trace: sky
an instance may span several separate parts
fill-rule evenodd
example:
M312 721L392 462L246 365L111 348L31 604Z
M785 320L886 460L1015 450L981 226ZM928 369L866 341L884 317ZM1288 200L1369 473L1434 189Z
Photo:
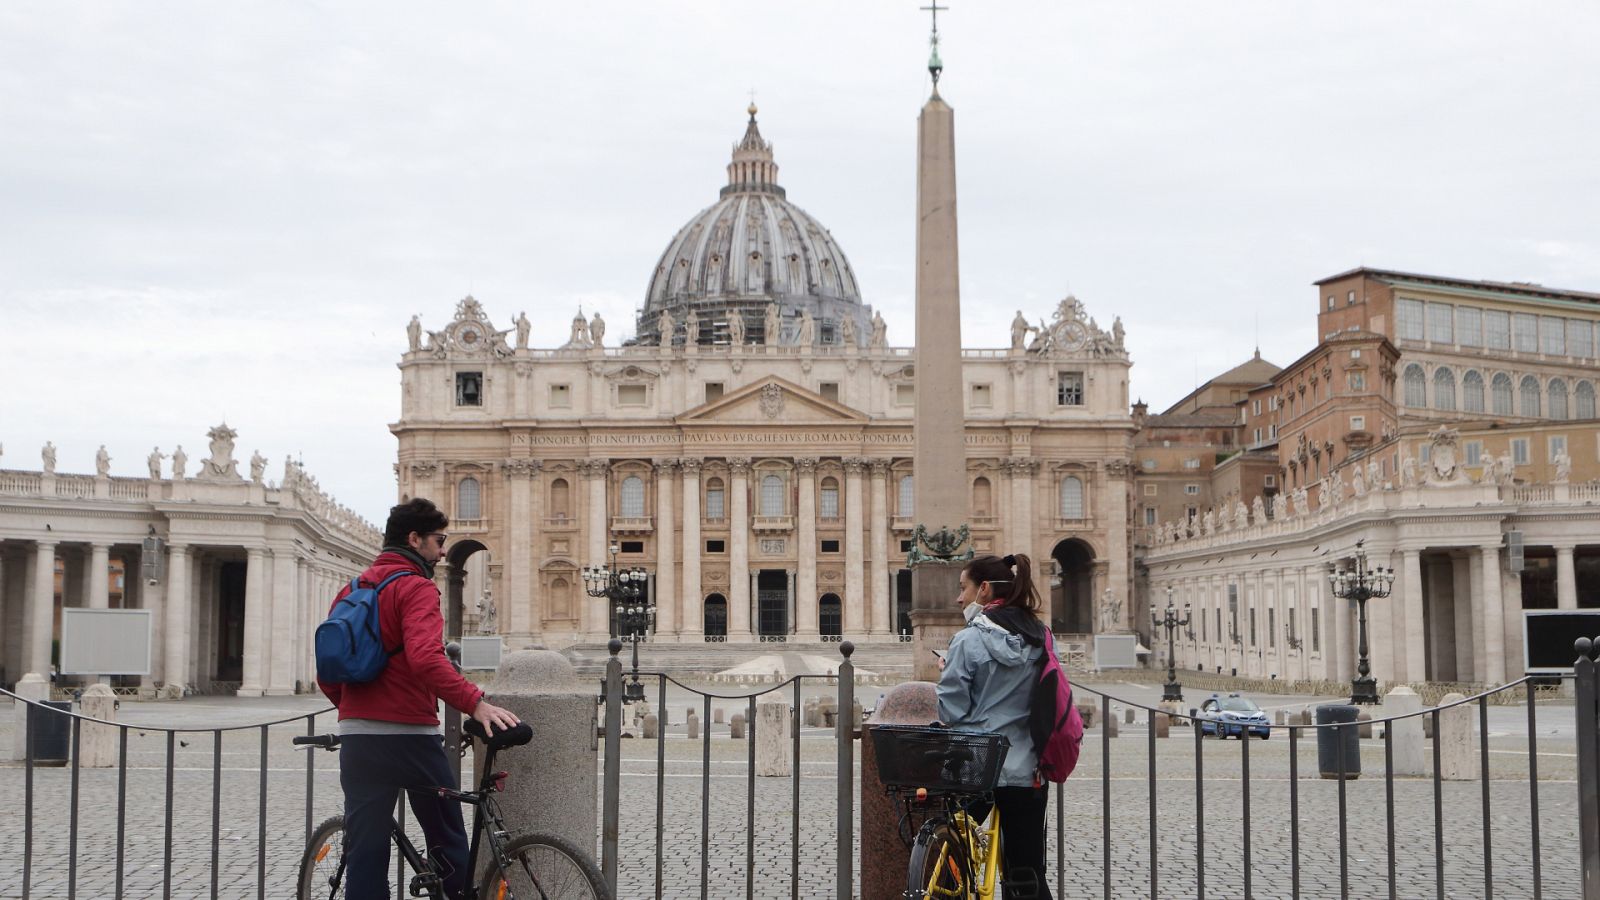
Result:
M341 501L375 522L393 501L400 358L412 313L437 330L470 292L501 328L526 309L536 347L560 344L574 310L601 311L617 339L629 336L655 262L679 226L715 200L753 92L789 198L831 229L897 346L912 337L916 113L928 94L926 0L682 0L676 3L20 3L0 4L0 371L0 468L37 469L45 440L59 447L61 472L92 472L96 447L106 444L115 475L143 476L152 446L204 457L207 429L224 420L239 432L237 457L297 458ZM1359 265L1600 291L1600 65L1600 4L1476 2L955 2L941 17L942 94L956 111L964 346L1004 346L1017 309L1037 322L1072 292L1105 327L1120 314L1134 362L1132 392L1158 410L1256 350L1281 366L1315 345L1315 280Z

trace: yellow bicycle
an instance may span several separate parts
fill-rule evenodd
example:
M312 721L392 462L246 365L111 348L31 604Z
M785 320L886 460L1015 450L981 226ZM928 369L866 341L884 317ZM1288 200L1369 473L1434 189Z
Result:
M880 726L872 730L880 777L900 813L901 838L911 849L905 900L992 900L1000 896L1001 870L1000 814L991 797L1010 743L1000 734L918 726ZM917 816L924 816L920 827L912 827Z

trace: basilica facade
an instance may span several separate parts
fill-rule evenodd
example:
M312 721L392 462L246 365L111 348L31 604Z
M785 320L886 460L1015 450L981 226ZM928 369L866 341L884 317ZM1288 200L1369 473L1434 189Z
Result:
M452 515L447 606L453 627L481 630L490 617L511 648L539 642L554 647L604 640L615 628L607 600L589 596L582 569L602 565L645 570L657 642L892 640L909 629L910 582L907 558L914 526L913 413L918 378L910 348L892 344L882 319L866 305L844 252L825 227L787 199L752 109L719 198L675 235L654 268L632 340L608 346L604 319L579 315L559 331L465 297L437 330L414 318L402 362L403 412L397 424L400 495L432 498ZM1134 425L1128 402L1129 361L1119 320L1106 330L1071 296L1035 324L1019 311L1008 346L961 352L968 466L962 483L976 552L1029 553L1038 562L1055 630L1069 634L1130 625L1129 463Z

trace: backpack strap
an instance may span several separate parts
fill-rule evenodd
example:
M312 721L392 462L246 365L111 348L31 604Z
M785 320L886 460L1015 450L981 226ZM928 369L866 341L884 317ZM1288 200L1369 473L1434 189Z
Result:
M419 577L425 577L422 573L410 570L406 570L392 574L384 579L375 586L374 590L378 597L381 611L381 602L382 590L393 582L405 576L412 575ZM391 658L404 650L403 640L394 650L385 650L387 657ZM351 583L351 590L353 591L359 588L360 579L358 575Z

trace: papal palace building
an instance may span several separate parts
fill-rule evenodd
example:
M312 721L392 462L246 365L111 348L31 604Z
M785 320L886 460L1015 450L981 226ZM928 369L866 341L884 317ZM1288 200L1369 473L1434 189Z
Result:
M409 348L402 358L403 412L398 423L400 493L433 498L452 514L451 603L471 620L485 596L509 647L539 642L554 647L606 639L613 629L606 601L588 596L580 569L591 564L644 568L657 613L653 641L891 640L909 627L909 541L913 530L912 411L918 382L910 348L895 345L867 304L841 246L824 226L788 200L752 109L717 202L691 217L650 271L633 341L608 345L604 320L579 315L568 325L463 298L447 323L411 323ZM1070 297L1035 325L1018 314L1009 347L963 350L967 461L965 479L946 487L967 497L976 550L1031 553L1052 577L1051 614L1058 631L1089 633L1103 592L1126 597L1130 582L1129 453L1135 426L1129 411L1129 366L1120 320L1105 330Z

